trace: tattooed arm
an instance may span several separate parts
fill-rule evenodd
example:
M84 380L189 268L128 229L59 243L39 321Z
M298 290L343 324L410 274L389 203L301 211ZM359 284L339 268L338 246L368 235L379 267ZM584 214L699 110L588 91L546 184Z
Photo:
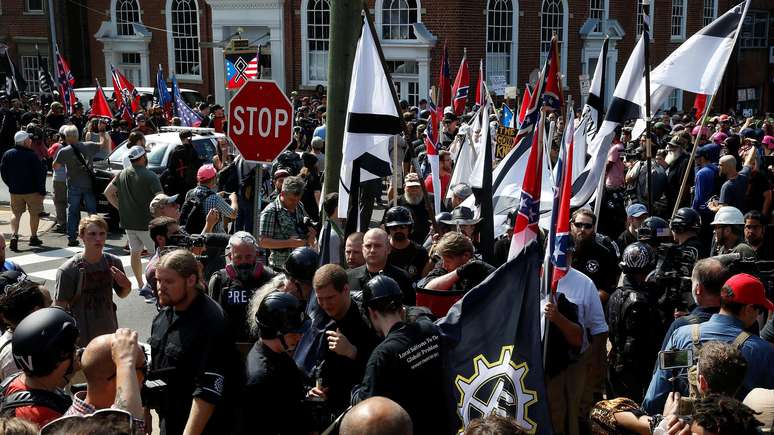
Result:
M116 368L116 392L113 407L130 412L135 419L145 419L140 394L140 383L137 376L137 371L142 369L145 363L145 356L138 342L138 332L122 328L116 331L111 347L112 358Z

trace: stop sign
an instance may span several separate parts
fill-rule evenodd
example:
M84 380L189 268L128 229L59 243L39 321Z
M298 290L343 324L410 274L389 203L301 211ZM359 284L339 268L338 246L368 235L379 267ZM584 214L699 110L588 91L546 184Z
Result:
M266 80L249 80L239 89L229 102L228 117L228 135L246 161L271 162L281 153L292 140L293 108L290 101L274 81Z

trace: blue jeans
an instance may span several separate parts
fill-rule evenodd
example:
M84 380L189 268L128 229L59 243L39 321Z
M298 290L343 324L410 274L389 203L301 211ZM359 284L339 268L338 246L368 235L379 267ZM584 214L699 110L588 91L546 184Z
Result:
M68 204L67 217L68 240L76 240L78 235L77 231L80 219L81 203L83 200L87 211L90 215L96 213L97 206L95 194L91 191L86 190L75 186L68 186L67 190L68 194L67 200Z

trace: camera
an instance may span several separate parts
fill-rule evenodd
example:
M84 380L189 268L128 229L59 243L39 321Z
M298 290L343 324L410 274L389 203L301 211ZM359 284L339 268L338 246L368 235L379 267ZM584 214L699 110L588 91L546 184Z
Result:
M167 239L167 246L189 249L198 248L204 248L225 249L231 235L219 233L193 234L195 235L181 233L169 235Z
M316 231L319 227L319 223L312 220L307 216L305 216L302 222L297 222L296 229L299 235L306 237L308 234L310 229L315 229Z
M146 379L141 388L140 394L143 406L151 409L162 410L166 409L168 405L168 386L166 380L167 374L173 372L176 368L166 368L148 372Z

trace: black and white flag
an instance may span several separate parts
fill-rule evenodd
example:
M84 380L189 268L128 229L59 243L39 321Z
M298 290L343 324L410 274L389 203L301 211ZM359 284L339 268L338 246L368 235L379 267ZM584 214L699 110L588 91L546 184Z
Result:
M358 183L387 176L393 172L389 150L389 143L393 136L402 132L400 113L396 103L393 86L384 69L375 38L364 16L361 35L358 42L354 59L343 142L343 156L340 173L339 205L338 209L339 217L346 218L351 196L354 204L358 198Z
M737 5L696 33L688 39L651 72L651 112L656 113L676 88L697 94L714 95L719 87L751 1L749 0ZM638 137L645 128L645 120L639 120L633 130L633 137ZM645 108L645 91L644 86L638 94L637 101Z
M47 64L43 61L42 57L39 52L37 53L38 73L39 89L41 93L52 94L55 88L54 84L53 79L47 68Z

